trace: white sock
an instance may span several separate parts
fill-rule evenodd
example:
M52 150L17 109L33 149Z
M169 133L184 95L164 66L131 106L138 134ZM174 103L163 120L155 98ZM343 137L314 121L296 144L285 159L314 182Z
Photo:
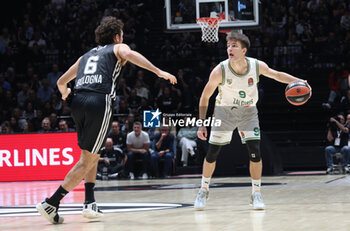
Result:
M201 188L205 188L209 190L210 179L212 178L207 178L203 176L202 175Z
M260 192L261 186L261 179L257 180L252 179L252 194L255 192Z

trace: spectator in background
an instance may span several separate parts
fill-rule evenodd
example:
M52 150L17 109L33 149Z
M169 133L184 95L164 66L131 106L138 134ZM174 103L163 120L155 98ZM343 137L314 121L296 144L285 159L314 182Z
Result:
M139 115L143 115L143 111L146 110L153 110L153 109L149 104L147 100L148 99L142 98L141 97L141 101L140 105L137 110L137 114Z
M6 82L4 74L0 72L0 85L3 89L5 92L6 90L11 91L12 89L11 85L7 80Z
M14 133L20 133L21 131L20 126L19 128L18 122L16 118L12 116L10 119L10 130Z
M153 142L152 143L152 148L154 151L151 155L151 160L152 168L156 177L159 177L159 161L160 159L164 159L164 163L163 170L162 172L164 177L168 177L170 175L170 171L172 164L172 163L174 156L174 152L173 148L174 142L175 139L173 135L169 133L170 129L169 127L165 126L161 126L160 131L160 133L156 134Z
M34 118L31 121L33 125L35 131L39 131L40 130L42 126L42 122L44 118L45 118L41 109L39 107L37 110L36 108L36 113Z
M196 142L197 136L197 127L181 127L178 132L177 137L179 141L179 145L181 149L181 160L185 168L188 164L188 159L189 153L192 157L193 156L197 153L195 153L195 149L197 146Z
M125 165L127 161L127 155L125 155L121 149L113 145L113 141L111 138L107 138L105 143L105 147L102 148L98 164L98 168L97 177L102 177L102 180L105 175L108 175L109 178L116 178L121 171L123 170Z
M144 76L144 70L140 69L137 71L137 76L136 81L140 81L141 82L141 86L146 88L147 89L151 88L145 83Z
M58 120L57 115L56 113L51 113L49 117L50 121L51 128L54 132L55 131L59 130L59 124Z
M45 117L42 121L41 125L41 129L37 132L40 133L47 133L52 132L50 119L47 117Z
M23 112L19 107L15 107L12 112L12 115L16 120L20 130L23 130L24 126L24 125L26 122L26 120L24 116L23 117Z
M345 115L350 114L350 89L348 89L346 93L346 95L341 98L339 107L337 111L340 115L341 114Z
M120 125L118 121L113 121L112 123L111 130L108 135L108 138L111 138L113 142L113 145L119 148L124 152L126 151L126 137L124 133L120 130Z
M126 84L125 78L120 77L121 79L119 80L119 84L117 86L116 91L116 95L117 95L122 99L127 99L129 97L130 93L130 89Z
M38 31L34 33L34 37L30 42L29 40L28 47L29 48L33 48L36 44L40 50L41 49L42 49L46 47L46 41L43 39L42 38L39 31Z
M1 134L11 134L12 132L11 133L10 123L8 121L4 121L1 125Z
M148 134L146 132L142 131L142 126L140 122L134 122L133 125L133 131L128 134L127 137L126 141L128 153L128 166L130 179L133 180L135 179L136 168L135 167L135 160L137 159L141 159L142 161L142 178L144 179L148 179L149 159L149 150L148 152L150 142Z
M349 31L350 29L350 9L349 9L344 13L345 14L341 16L340 23L341 27L346 31Z
M74 132L75 130L71 128L68 127L67 121L62 119L62 120L59 121L59 128L58 132Z
M157 99L156 109L157 107L159 108L161 112L167 112L167 113L171 112L175 112L180 110L181 106L181 101L180 103L177 96L170 94L172 93L170 87L166 86L163 90L163 94Z
M17 97L17 102L19 107L24 108L25 103L26 103L29 98L29 85L26 83L22 83L21 86L22 87L21 91L18 92Z
M131 113L129 113L127 118L126 118L122 127L121 126L121 131L125 133L126 134L127 134L132 131L133 131L133 125L135 121L135 114Z
M329 85L330 91L327 103L323 103L322 106L327 109L331 109L332 105L333 105L336 98L342 95L344 95L344 92L349 88L349 84L348 80L349 72L342 67L341 64L337 64L335 70L330 73L329 76Z
M36 115L36 110L35 110L31 101L28 101L26 104L26 105L25 109L23 113L23 117L27 120L32 120Z
M184 73L183 69L179 69L178 72L179 87L181 88L182 95L181 100L182 104L181 105L181 111L184 112L190 112L192 111L195 104L195 100L192 94L192 93L188 76L185 76Z
M63 73L59 71L58 63L57 65L56 63L52 65L52 71L48 73L47 78L49 84L51 88L56 89L57 87L57 81L62 74Z
M62 101L55 92L54 94L52 94L50 102L52 109L54 112L59 113L61 112L63 105Z
M49 86L48 80L47 79L43 79L42 81L42 85L38 90L37 94L37 98L43 103L47 102L49 101L51 97L54 92L53 88Z
M132 113L136 113L141 101L141 99L136 93L136 89L132 89L130 95L127 100L129 107L130 108Z
M35 91L37 92L41 86L42 86L40 81L39 79L39 75L37 73L33 73L33 74L29 79L29 87L30 89ZM29 70L33 70L31 69L33 68L29 69Z
M147 101L149 98L149 93L150 93L148 89L141 84L143 83L139 80L136 80L135 88L136 92L136 95L142 98L145 98Z
M126 100L122 99L120 99L119 104L119 105L116 109L116 113L121 114L127 114L127 115L131 112L129 108Z
M342 163L343 170L345 173L349 173L348 163L349 163L350 152L350 148L348 145L349 136L350 114L347 117L347 123L346 123L343 115L339 114L336 118L330 118L330 123L328 126L327 141L328 139L329 145L325 149L325 155L327 166L326 174L334 172L333 159L333 155L339 151L343 156Z

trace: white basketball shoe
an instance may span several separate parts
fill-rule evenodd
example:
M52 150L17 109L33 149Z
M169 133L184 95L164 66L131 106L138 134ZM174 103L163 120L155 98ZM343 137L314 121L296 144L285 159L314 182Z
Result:
M58 207L52 205L46 202L46 200L42 202L37 204L36 207L37 211L50 222L53 224L62 224L64 220L64 218L58 215L57 210L58 212Z
M251 196L250 206L252 206L254 210L263 210L265 209L265 205L264 203L260 192L254 192Z
M206 201L208 200L209 192L210 191L202 188L199 191L194 204L194 208L197 210L202 210L204 209L206 205Z
M99 210L97 205L96 202L92 202L94 203L85 204L83 205L83 209L82 213L83 217L90 219L94 219L102 217L103 215L102 211Z

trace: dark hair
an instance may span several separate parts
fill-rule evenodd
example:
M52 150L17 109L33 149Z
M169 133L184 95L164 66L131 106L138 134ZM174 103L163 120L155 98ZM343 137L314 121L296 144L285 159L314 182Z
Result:
M234 31L232 31L227 34L226 39L227 41L232 40L236 40L240 41L243 48L247 48L247 50L250 46L250 42L249 38L245 35Z
M133 126L138 125L142 127L142 123L138 121L135 121L133 124Z
M118 34L120 37L124 25L122 21L118 20L114 17L109 16L104 18L103 18L100 24L95 30L95 40L98 45L102 45L113 44L115 35Z

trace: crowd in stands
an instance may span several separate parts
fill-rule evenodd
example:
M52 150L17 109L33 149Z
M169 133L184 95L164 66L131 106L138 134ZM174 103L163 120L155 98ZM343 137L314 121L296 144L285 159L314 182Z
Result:
M163 112L196 112L200 95L211 71L219 62L227 57L225 35L221 35L220 41L215 44L206 44L201 42L200 34L187 32L170 34L152 30L152 28L162 29L162 19L157 17L155 11L162 10L163 4L156 0L100 0L55 0L25 1L14 15L0 23L0 118L1 134L40 132L55 132L74 131L74 124L70 116L70 98L66 101L62 101L56 85L57 79L84 53L95 46L94 37L94 30L103 17L112 15L124 21L124 40L131 48L139 51L159 66L173 73L178 79L178 84L173 86L145 71L128 64L124 67L117 86L117 99L114 111L114 126L111 137L114 146L123 138L127 144L117 147L127 153L128 162L133 160L125 137L133 131L134 121L142 121L142 111L159 108ZM339 69L350 72L350 63L343 58L350 56L350 0L267 0L262 2L261 27L243 31L250 37L251 47L248 54L264 61L272 67L281 70L287 69L297 73L309 69L326 68L332 77L331 93L327 103L334 104L337 95L344 96L340 104L345 116L350 108L350 93L346 93L348 81L342 85L339 79L347 79L346 73L339 73ZM179 128L173 128L175 143L180 144L183 154L181 161L185 165L189 164L187 158L193 155L197 144L192 142L195 138L190 129L177 138ZM159 154L151 156L153 167L157 168L156 161L160 156L177 155L171 144L167 149L154 146L149 147ZM150 143L162 138L150 131ZM183 0L183 7L192 2ZM120 137L119 132L125 134Z

